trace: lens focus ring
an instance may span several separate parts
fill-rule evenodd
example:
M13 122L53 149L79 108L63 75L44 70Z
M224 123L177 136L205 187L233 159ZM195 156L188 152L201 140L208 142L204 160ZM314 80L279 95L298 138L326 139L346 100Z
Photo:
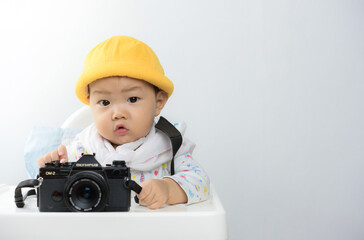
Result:
M84 212L93 211L102 211L105 207L107 202L108 194L108 186L104 179L100 174L90 171L83 171L73 175L66 184L65 191L66 194L65 199L67 207L72 211L80 211Z

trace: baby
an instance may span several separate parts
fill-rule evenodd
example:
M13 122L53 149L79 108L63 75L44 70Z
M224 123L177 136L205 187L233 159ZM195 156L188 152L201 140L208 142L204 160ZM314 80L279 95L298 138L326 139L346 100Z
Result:
M67 146L62 145L55 150L39 158L37 163L41 168L45 163L57 160L64 162L71 160L78 160L84 152L89 154L96 153L95 157L101 164L105 165L115 160L125 160L131 171L131 177L141 185L142 191L138 196L140 204L152 209L158 209L166 204L193 203L206 200L209 194L209 178L198 162L191 157L195 145L183 136L183 142L174 159L174 168L175 174L171 176L172 147L169 138L155 127L154 118L160 114L168 99L173 92L173 83L166 77L157 57L151 48L142 42L133 38L125 36L114 36L97 45L86 57L83 72L76 84L76 94L80 101L89 105L95 122L77 135L71 144ZM176 128L184 135L185 124L175 124Z

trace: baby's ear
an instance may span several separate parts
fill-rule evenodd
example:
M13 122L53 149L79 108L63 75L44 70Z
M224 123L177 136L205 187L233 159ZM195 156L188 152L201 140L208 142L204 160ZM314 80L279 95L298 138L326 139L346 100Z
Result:
M156 97L156 112L155 116L158 116L164 107L166 103L168 100L168 95L165 91L161 90L157 92Z

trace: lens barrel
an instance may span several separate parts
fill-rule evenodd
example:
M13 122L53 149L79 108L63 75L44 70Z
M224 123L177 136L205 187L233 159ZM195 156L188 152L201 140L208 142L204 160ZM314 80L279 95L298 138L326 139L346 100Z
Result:
M65 185L65 202L68 208L72 211L88 212L91 211L103 211L107 203L108 197L108 186L103 176L95 172L91 171L83 171L72 175Z

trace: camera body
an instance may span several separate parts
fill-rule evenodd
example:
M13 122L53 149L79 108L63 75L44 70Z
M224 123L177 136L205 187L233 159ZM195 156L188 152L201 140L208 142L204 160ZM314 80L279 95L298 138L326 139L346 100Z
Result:
M77 211L81 212L100 211L129 211L130 207L130 203L131 189L125 184L130 178L130 170L126 165L124 161L115 161L103 168L93 155L84 154L77 162L71 162L61 163L57 161L52 162L39 169L39 176L44 180L38 189L38 207L41 212L60 212Z

